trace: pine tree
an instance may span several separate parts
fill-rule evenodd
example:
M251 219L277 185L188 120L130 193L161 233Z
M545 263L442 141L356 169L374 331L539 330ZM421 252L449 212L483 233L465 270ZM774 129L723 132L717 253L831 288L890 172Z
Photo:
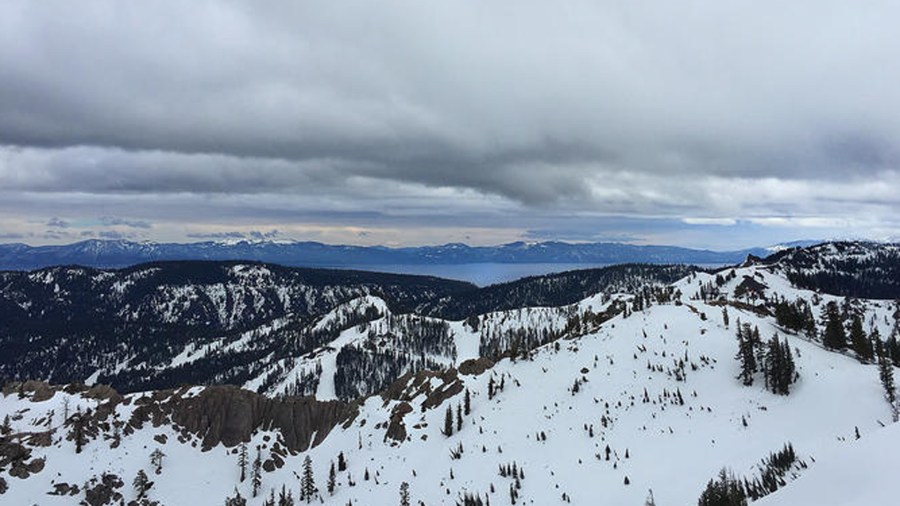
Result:
M334 462L332 462L330 467L328 480L327 485L327 490L329 495L333 495L336 487L336 475Z
M291 491L286 489L286 487L283 483L281 492L279 494L278 502L278 506L294 506L294 500Z
M445 415L444 427L443 434L448 437L452 436L453 432L453 414L452 407L448 405Z
M257 446L257 455L251 467L251 476L252 496L257 497L262 481L262 477L261 473L262 469L261 450L260 446Z
M347 464L343 452L340 452L338 456L338 471L345 471L347 468Z
M461 431L463 425L462 410L461 406L457 405L456 418L456 428L457 432Z
M12 431L11 427L11 423L9 415L6 415L3 420L2 425L0 425L0 435L5 436L9 435Z
M465 390L464 397L464 414L468 416L468 414L469 416L471 411L470 400L470 392L468 388Z
M318 490L315 485L311 458L307 455L304 460L303 467L303 471L301 479L301 492L300 499L310 503L316 497Z
M837 350L842 350L846 348L846 336L838 304L832 301L827 304L825 311L825 316L827 320L826 327L823 337L823 343L826 348Z
M242 497L239 491L235 487L234 492L235 493L234 497L230 497L226 498L225 502L225 506L246 506L247 503L245 498Z
M766 346L767 351L765 357L763 370L766 377L766 387L774 393L787 396L790 392L790 385L796 381L797 377L795 365L789 345L787 341L780 341L776 333Z
M137 499L139 500L144 498L146 493L152 485L152 483L142 468L137 473L133 481L133 486L137 495Z
M151 465L153 465L155 472L157 475L161 474L162 466L162 462L165 455L158 447L151 453L150 457Z
M247 448L246 443L242 442L239 448L239 457L238 461L240 473L240 482L245 481L246 477L246 473L248 461L247 458Z
M746 493L742 483L726 470L722 469L719 474L718 479L709 481L706 488L701 495L698 501L698 506L747 506Z
M737 335L738 343L738 351L736 357L739 361L740 365L740 373L738 377L744 386L752 386L754 374L757 370L757 365L754 347L753 337L748 324L744 324L744 326L738 325Z
M400 486L400 506L410 506L410 502L409 483L403 481Z
M850 337L851 345L854 351L860 359L865 362L872 360L873 356L873 350L871 341L868 338L863 328L861 319L858 314L853 316L851 324Z
M79 407L78 408L76 414L71 417L72 429L71 436L74 440L76 447L76 454L80 454L83 448L86 443L85 424L84 416Z
M890 360L885 357L881 357L879 361L879 375L885 394L887 400L891 406L896 418L896 395L893 370L893 365Z
M489 379L488 386L488 396L489 400L492 399L495 393L495 384L493 376L492 375Z

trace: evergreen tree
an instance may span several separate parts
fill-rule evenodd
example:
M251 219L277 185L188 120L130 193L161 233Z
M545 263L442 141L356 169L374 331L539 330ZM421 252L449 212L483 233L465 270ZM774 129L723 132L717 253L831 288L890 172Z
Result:
M238 461L240 473L240 482L243 482L246 478L246 473L248 461L247 458L247 448L246 443L242 442L239 448L239 457Z
M796 368L789 345L787 341L780 341L776 333L766 346L766 353L764 367L763 367L766 378L766 385L768 389L774 393L787 396L790 392L790 385L796 381L797 377Z
M133 481L133 486L137 495L137 499L140 500L144 498L147 492L152 485L146 473L141 468L137 473Z
M890 360L883 356L879 361L879 377L885 393L886 398L893 408L896 402L896 395L893 370L893 365Z
M345 471L347 468L347 464L343 452L340 452L338 456L338 471Z
M409 484L405 481L400 484L400 506L410 506L410 501Z
M9 415L6 415L3 420L2 425L0 425L0 436L6 436L10 434L12 430L11 428L11 424Z
M311 458L307 455L304 460L301 481L301 490L300 499L310 503L316 497L318 490L315 485Z
M705 489L698 500L698 506L746 506L747 502L746 493L742 483L738 480L729 472L722 468L719 474L718 479L709 481Z
M150 461L154 468L155 472L157 475L161 474L162 466L162 462L165 455L158 447L150 454Z
M838 304L832 301L827 304L825 311L826 327L823 337L823 343L826 348L837 350L842 350L846 348L846 336Z
M854 351L860 359L865 362L872 360L873 356L873 350L871 341L868 338L863 328L861 319L858 315L854 315L851 324L850 337L851 345Z
M262 474L261 476L262 469L261 450L260 446L257 446L257 455L251 467L251 476L252 496L257 497L262 481Z
M443 434L448 437L453 435L453 415L452 406L448 405L445 415Z
M464 414L468 416L469 415L471 411L470 400L470 392L468 388L465 390L464 397Z
M291 491L287 490L285 485L283 483L281 492L279 494L278 502L278 506L294 506L294 500Z
M334 462L332 462L330 467L328 480L327 485L327 490L329 495L333 495L336 487L336 475Z
M235 496L226 498L225 502L225 506L246 506L247 504L246 499L242 497L239 491L235 488L234 490Z
M456 414L456 428L457 432L461 431L463 423L462 412L462 408L458 404Z
M757 365L755 353L753 337L748 324L744 324L743 326L739 325L737 330L738 350L736 357L740 364L740 373L738 377L746 387L753 385L753 376L757 369Z

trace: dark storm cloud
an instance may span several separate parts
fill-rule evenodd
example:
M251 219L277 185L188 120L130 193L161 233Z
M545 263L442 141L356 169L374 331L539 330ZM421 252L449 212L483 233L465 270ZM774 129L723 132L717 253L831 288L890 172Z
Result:
M203 3L9 0L0 4L0 193L26 203L24 213L62 216L118 214L100 220L101 226L155 231L159 220L254 218L264 226L285 221L422 226L488 221L537 237L635 237L626 230L592 230L587 212L652 220L672 230L749 219L819 223L837 218L874 219L869 230L895 231L900 154L900 31L895 29L900 3L883 0L853 4L831 0L784 2L567 2L564 7L533 1L423 3L406 1L332 3L283 1L260 6L225 0ZM557 216L578 223L557 228ZM189 234L228 234L228 230L204 230ZM121 200L122 195L151 196L144 200Z

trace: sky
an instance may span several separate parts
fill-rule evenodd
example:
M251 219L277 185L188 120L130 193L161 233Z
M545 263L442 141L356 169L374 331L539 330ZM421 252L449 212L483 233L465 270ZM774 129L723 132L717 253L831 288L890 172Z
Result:
M5 0L0 3L0 242L55 244L95 238L184 242L236 238L316 241L346 244L420 245L459 242L482 245L524 240L609 241L731 249L803 239L857 238L900 241L900 29L900 1L769 1L469 1L185 1Z

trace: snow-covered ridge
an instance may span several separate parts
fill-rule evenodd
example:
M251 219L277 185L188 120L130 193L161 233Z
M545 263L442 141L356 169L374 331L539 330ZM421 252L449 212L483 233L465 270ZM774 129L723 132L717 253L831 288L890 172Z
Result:
M642 504L651 490L657 504L693 504L707 482L724 466L743 476L753 475L760 460L789 442L810 470L797 470L798 480L765 499L767 504L790 504L791 488L817 476L819 463L878 438L892 414L882 395L876 368L847 355L828 351L806 337L788 332L772 318L753 309L768 300L804 298L821 306L836 298L794 288L770 266L755 265L724 272L719 296L700 297L702 287L716 284L715 274L699 273L672 285L673 300L641 300L631 294L594 296L568 308L532 308L484 315L478 323L490 333L544 324L555 319L564 325L576 314L597 313L627 302L627 310L582 333L568 334L534 350L503 359L480 375L425 376L417 388L399 388L403 398L373 396L362 401L352 421L335 426L320 444L298 455L275 448L280 435L261 426L247 435L251 462L259 445L262 461L279 457L285 464L261 472L261 497L284 486L298 494L297 477L305 457L310 456L320 496L325 504L393 504L404 481L414 500L432 504L454 504L467 494L489 497L492 504L508 504L512 487L522 504L589 504L600 494L613 504ZM0 400L0 414L10 413L12 433L47 431L47 413L53 409L51 446L29 446L32 460L44 458L44 468L25 479L7 477L8 496L24 503L75 504L83 497L83 490L72 496L46 496L56 482L82 485L106 471L121 477L125 485L119 489L126 501L136 496L128 485L141 468L155 481L147 496L167 505L186 500L222 502L237 489L244 497L253 498L252 480L241 481L237 447L219 444L206 453L190 445L200 441L166 423L156 428L151 423L121 436L123 442L114 449L106 436L89 437L81 454L75 455L75 442L64 437L74 425L60 426L64 399L83 410L98 410L98 401L59 393L48 401L32 402L12 392ZM759 384L745 388L737 379L735 329L737 321L758 328L761 335L781 334L795 352L800 377L789 396L774 395ZM312 354L311 358L388 330L389 307L381 314L339 332L337 339ZM883 325L893 302L863 300L858 307L887 336L892 330ZM379 307L379 299L363 297L349 301L321 319L339 323L347 308ZM342 453L347 469L336 471L333 495L327 491L329 469ZM167 455L158 476L149 456L157 448ZM131 405L114 408L120 420L129 420L137 404L138 394ZM472 322L449 322L452 332L475 334ZM514 463L522 475L518 481L497 471ZM734 294L748 277L764 288ZM448 407L452 415L452 435L443 434ZM463 407L468 390L468 415Z
M591 504L600 495L613 504L643 504L651 491L657 504L694 504L707 482L725 466L741 478L757 474L759 461L789 442L808 469L796 465L783 489L764 499L765 504L805 504L817 483L840 472L833 463L849 450L855 462L874 451L872 440L891 448L896 431L884 432L892 417L875 365L850 348L832 351L822 345L830 307L838 308L847 331L858 318L869 342L880 340L885 354L900 335L900 307L891 299L849 298L794 286L785 267L792 264L777 259L711 272L695 272L667 286L648 285L632 293L598 293L566 306L516 308L455 320L392 310L385 300L370 293L340 300L328 311L310 318L287 315L260 329L214 336L210 349L191 348L192 358L170 367L222 363L239 356L255 357L259 368L246 371L244 387L274 394L290 389L317 396L323 405L357 409L354 415L321 425L314 447L302 454L285 451L284 433L262 424L244 434L252 461L258 444L262 460L283 461L260 474L262 496L285 487L297 494L297 477L308 455L322 501L327 504L393 504L403 482L407 483L414 503L455 504L471 494L501 505L517 495L516 504ZM204 453L196 435L186 435L168 419L123 433L121 445L112 448L113 425L90 436L76 457L72 422L62 427L63 394L35 403L13 390L0 399L0 415L10 414L10 431L15 434L51 432L49 446L27 443L31 462L42 459L44 468L24 479L4 475L10 497L23 503L77 504L92 477L108 472L123 478L123 499L136 498L128 485L142 468L155 483L147 496L168 505L185 500L220 503L237 490L245 497L253 496L253 479L241 481L237 443L221 443ZM770 393L758 373L754 385L742 386L736 359L738 321L767 339L777 334L793 353L799 377L787 396ZM794 329L778 316L778 307L786 303L809 309L813 327ZM399 378L380 394L341 403L339 393ZM155 405L155 393L132 395L132 405L113 408L120 420L131 418L137 404ZM102 402L78 393L68 403L99 413ZM46 496L60 482L80 485L75 495ZM341 454L348 465L335 473L333 494L327 490L329 469ZM158 448L168 456L158 476L149 455ZM317 417L298 415L293 421L306 431ZM422 364L442 368L438 373L424 371ZM513 478L508 470L514 464L521 474ZM202 397L205 390L193 389L189 395ZM837 248L826 254L843 259Z

